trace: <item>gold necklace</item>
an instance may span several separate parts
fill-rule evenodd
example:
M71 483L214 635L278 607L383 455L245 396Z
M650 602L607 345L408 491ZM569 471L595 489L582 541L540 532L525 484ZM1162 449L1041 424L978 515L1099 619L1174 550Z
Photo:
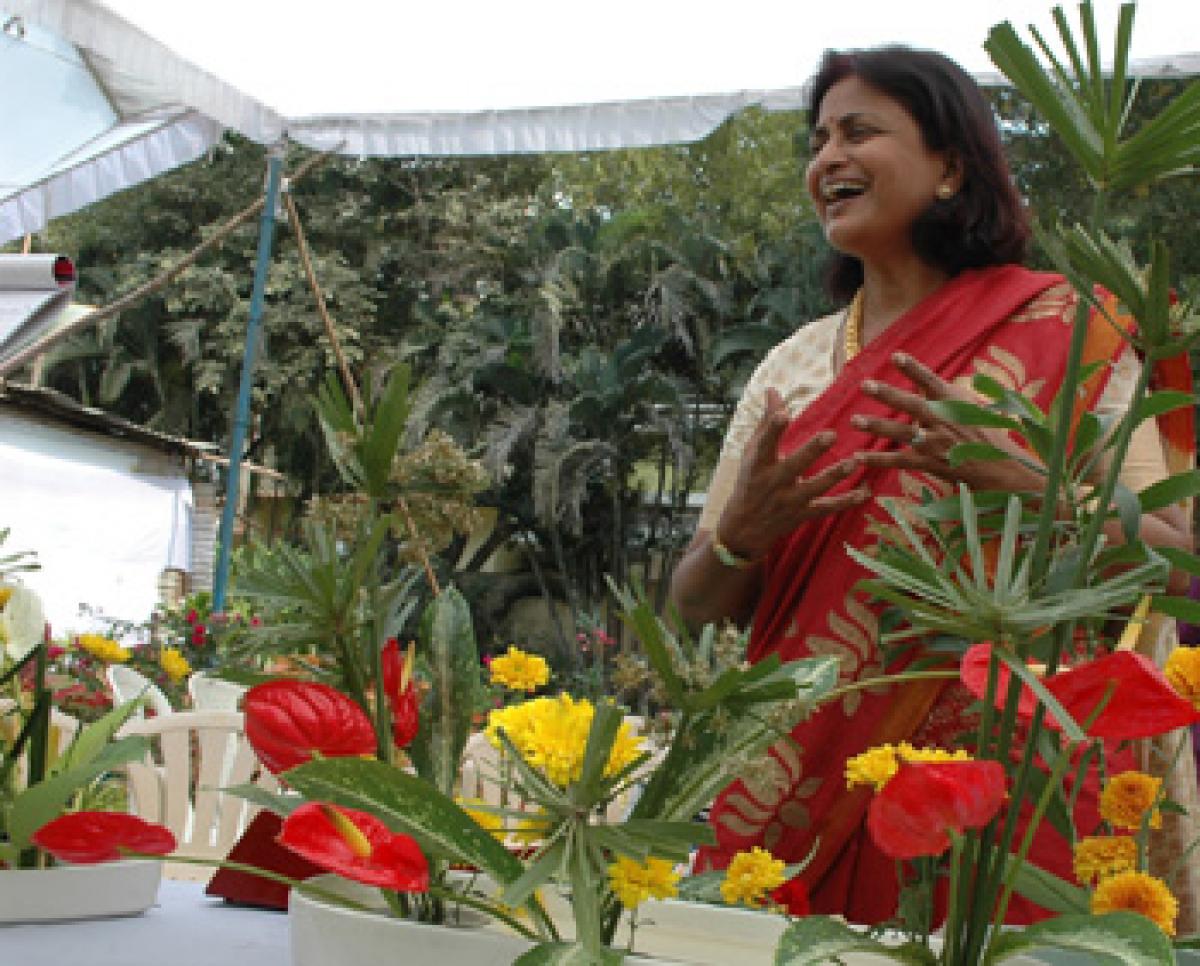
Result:
M847 310L843 336L844 341L843 345L845 360L847 364L861 352L861 345L863 314L863 294L861 289L858 289Z

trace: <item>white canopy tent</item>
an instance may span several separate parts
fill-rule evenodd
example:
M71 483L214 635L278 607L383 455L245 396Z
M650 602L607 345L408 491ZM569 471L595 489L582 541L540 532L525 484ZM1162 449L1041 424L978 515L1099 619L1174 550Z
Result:
M228 128L265 145L287 138L306 146L358 156L448 155L590 150L697 140L747 104L786 110L802 105L802 85L825 48L899 42L941 49L979 75L992 70L981 45L991 24L1007 18L1053 35L1049 0L861 0L852 7L781 0L743 0L739 3L611 0L602 7L536 0L499 4L477 0L424 4L345 0L333 5L301 0L207 0L202 4L154 0L0 0L0 244L40 229L50 220L199 156ZM1140 74L1200 73L1200 54L1180 45L1200 45L1200 6L1193 0L1140 0L1133 54ZM1117 0L1095 3L1102 38L1112 37Z

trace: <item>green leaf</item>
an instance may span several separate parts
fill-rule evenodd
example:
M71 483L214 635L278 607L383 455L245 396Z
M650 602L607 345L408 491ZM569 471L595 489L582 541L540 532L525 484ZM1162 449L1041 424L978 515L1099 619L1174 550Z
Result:
M1174 503L1188 500L1200 493L1200 470L1189 470L1166 478L1140 491L1138 495L1142 510L1147 513L1167 507Z
M810 966L839 961L837 957L856 952L866 952L912 966L934 966L936 959L930 949L915 944L895 947L890 947L857 931L843 921L821 916L801 918L789 926L781 937L775 953L775 966Z
M369 495L379 501L387 498L391 472L408 414L409 367L404 364L397 364L388 375L386 385L378 402L375 406L370 424L364 427L363 434L357 448L359 461L363 469L364 484Z
M138 698L115 707L99 719L83 728L52 768L53 773L65 772L93 761L113 740L116 733L142 704L142 700Z
M1136 417L1139 422L1150 417L1156 417L1181 408L1197 405L1197 399L1196 394L1171 390L1164 390L1156 392L1140 401L1135 408Z
M1002 461L1011 459L1012 455L999 447L986 443L960 443L953 446L947 454L947 459L952 467L957 467L967 462L976 461Z
M1121 911L1100 916L1088 915L1067 915L1054 918L1002 934L992 948L988 963L998 963L1019 954L1042 948L1059 948L1084 953L1095 966L1159 966L1174 962L1174 956L1169 938L1150 920L1139 914Z
M259 785L251 783L244 783L240 785L224 787L223 791L248 801L282 817L286 817L306 801L303 797L293 794L273 792Z
M603 774L609 759L614 741L624 719L622 711L610 700L601 700L595 704L593 718L586 742L580 777L570 790L574 803L583 808L590 808L597 804L602 794Z
M1063 879L1025 860L1019 864L1014 883L1015 890L1026 898L1048 910L1060 914L1088 914L1090 900L1088 890ZM1006 876L1017 861L1016 857L1010 854L1006 858Z
M354 758L336 758L306 763L284 773L286 782L309 799L367 811L381 819L392 829L412 836L425 851L482 869L499 882L507 884L517 879L523 871L521 863L452 801L423 779L378 761Z
M564 841L560 838L543 850L533 861L529 862L520 876L508 885L501 898L504 903L511 906L522 906L538 889L558 873L564 857L565 849Z
M928 402L927 407L936 415L948 421L961 425L980 426L1017 431L1020 427L1018 421L1010 416L999 413L992 409L978 404L964 401L947 399Z
M1073 741L1077 742L1086 740L1086 736L1078 724L1062 706L1054 695L1049 692L1040 678L1031 671L1022 658L1002 648L995 648L993 652L999 657L1022 682L1033 690L1039 701L1044 704L1058 722L1067 736Z
M1191 624L1200 623L1200 602L1184 597L1177 597L1165 595L1153 595L1151 608L1154 612L1163 614Z
M115 770L125 763L146 757L149 749L149 739L144 736L128 736L106 745L87 762L60 772L36 785L26 788L13 799L8 816L8 829L9 843L19 851L27 847L32 834L60 814L73 794L106 772Z
M607 949L598 952L586 950L582 944L550 943L542 943L526 952L513 962L513 966L617 966L625 960L625 953L619 950Z
M465 599L455 588L449 587L430 602L423 616L419 638L419 651L429 662L432 687L420 710L420 728L408 749L418 773L448 796L452 794L481 686L478 655L470 610Z

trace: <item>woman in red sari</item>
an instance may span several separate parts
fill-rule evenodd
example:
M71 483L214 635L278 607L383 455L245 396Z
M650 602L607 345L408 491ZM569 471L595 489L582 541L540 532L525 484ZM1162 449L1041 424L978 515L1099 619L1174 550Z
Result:
M945 456L959 442L984 441L1019 454L1008 434L944 422L926 405L930 399L969 398L973 375L985 372L1047 407L1063 377L1076 296L1061 277L1021 269L1029 234L1027 218L1005 161L991 108L969 75L941 55L901 47L828 54L812 84L807 187L834 254L829 293L849 307L812 323L772 351L749 382L734 418L697 532L672 578L671 598L688 624L754 617L748 658L837 655L843 681L882 675L876 608L852 590L866 572L846 555L844 546L869 547L888 524L878 500L949 491L958 483L1038 497L1044 480L1021 460L974 462L952 468ZM803 874L816 912L840 913L857 922L880 923L896 913L896 867L871 844L863 821L870 790L845 788L845 760L883 741L948 746L968 727L968 696L956 685L921 682L855 692L819 710L773 749L768 763L721 794L711 813L719 845L700 854L699 868L722 867L735 852L760 844L790 862L816 853ZM1080 406L1124 412L1139 363L1108 324L1097 324L1089 336L1086 357L1108 362L1088 384ZM1166 473L1161 439L1151 421L1139 430L1121 478L1135 490ZM1141 537L1151 544L1190 547L1186 518L1176 508L1145 518ZM1068 851L1039 841L1034 860L1069 877Z

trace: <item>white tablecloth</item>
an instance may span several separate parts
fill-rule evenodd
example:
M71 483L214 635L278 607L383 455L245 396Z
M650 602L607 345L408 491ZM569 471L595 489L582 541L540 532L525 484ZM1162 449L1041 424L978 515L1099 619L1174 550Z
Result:
M203 895L203 883L162 880L157 905L139 916L50 924L0 927L0 966L290 966L287 914L232 906Z

